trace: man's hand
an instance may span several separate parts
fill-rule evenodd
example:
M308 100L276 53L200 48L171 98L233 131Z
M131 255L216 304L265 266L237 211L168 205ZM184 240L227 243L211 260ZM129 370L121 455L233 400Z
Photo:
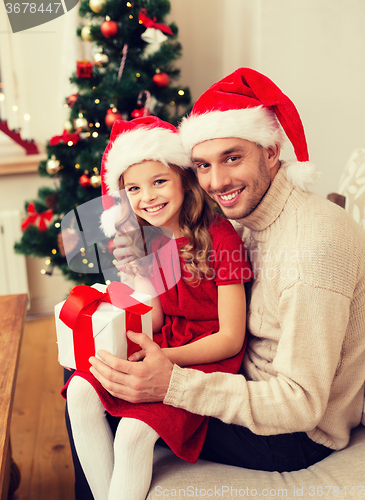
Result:
M98 354L105 363L94 357L90 358L91 366L90 371L110 394L118 398L123 399L132 403L147 402L156 402L163 401L167 391L170 381L173 365L164 354L157 344L152 341L148 336L143 333L135 333L128 330L127 335L132 341L140 345L142 349L143 361L139 362L128 361L118 358L113 355L102 350L98 351Z

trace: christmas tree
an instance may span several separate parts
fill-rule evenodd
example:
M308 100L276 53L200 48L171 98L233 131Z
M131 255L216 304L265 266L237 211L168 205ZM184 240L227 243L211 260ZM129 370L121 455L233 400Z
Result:
M30 256L47 258L48 267L43 273L51 274L54 267L60 268L64 276L78 284L91 284L105 282L105 274L101 270L113 268L112 241L107 240L98 227L99 217L102 211L100 167L102 155L108 142L112 125L118 119L127 120L151 114L176 125L190 105L190 90L171 84L179 78L179 70L174 67L174 62L181 54L181 46L177 39L177 28L175 24L164 24L170 9L169 0L82 0L78 14L86 21L77 29L77 35L85 41L93 41L93 61L75 61L76 70L69 80L76 86L77 91L65 100L70 110L69 119L64 123L62 135L51 138L47 146L47 159L39 164L39 175L53 177L55 186L39 188L37 200L25 202L27 217L22 224L23 234L21 240L14 245L17 252ZM93 222L90 228L80 222L80 210L83 206L83 215ZM94 233L88 235L88 229Z

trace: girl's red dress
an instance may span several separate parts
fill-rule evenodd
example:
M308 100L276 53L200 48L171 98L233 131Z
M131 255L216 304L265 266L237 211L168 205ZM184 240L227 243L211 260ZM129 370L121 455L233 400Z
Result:
M165 316L165 323L161 332L153 336L154 341L162 348L180 346L212 334L219 330L218 313L218 286L248 282L253 276L242 241L229 222L217 215L209 230L212 240L212 249L209 255L210 267L213 271L213 279L202 279L197 287L184 280L184 276L191 276L185 268L182 259L173 263L171 273L176 274L177 265L181 267L181 277L175 286L166 291L161 280L155 280L154 284L157 291L161 291L160 298ZM95 378L91 373L76 371L73 376L80 376L89 381L98 394L107 412L114 416L135 418L143 421L153 428L178 457L193 463L198 459L205 439L209 417L193 414L185 410L166 405L161 402L133 404L110 395ZM189 367L209 373L217 371L237 373L241 365L245 347L234 357L217 362ZM170 248L167 244L158 250L159 262L165 263L172 258ZM176 240L178 248L187 243L185 237ZM71 377L60 393L66 398L67 386ZM154 269L154 277L161 276L160 272ZM164 280L166 280L165 264L164 266Z

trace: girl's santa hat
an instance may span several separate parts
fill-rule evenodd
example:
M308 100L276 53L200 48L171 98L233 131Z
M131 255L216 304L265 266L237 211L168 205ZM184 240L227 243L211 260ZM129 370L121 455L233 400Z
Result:
M129 121L117 120L114 124L111 132L110 141L104 152L101 165L102 197L104 212L101 217L101 227L108 238L116 234L115 225L121 214L119 205L115 199L120 198L119 181L122 174L129 166L140 163L146 160L158 161L167 166L174 164L184 168L192 167L190 157L185 151L182 145L178 131L174 126L154 116L148 116Z
M239 68L234 72L210 87L196 102L190 115L182 120L180 127L180 136L186 150L190 155L193 147L200 143L211 139L235 137L253 142L265 148L277 144L281 146L284 141L283 130L295 149L296 161L285 163L286 174L289 180L297 187L305 191L309 185L316 183L318 174L314 165L310 163L303 126L299 115L292 101L267 77L249 68Z

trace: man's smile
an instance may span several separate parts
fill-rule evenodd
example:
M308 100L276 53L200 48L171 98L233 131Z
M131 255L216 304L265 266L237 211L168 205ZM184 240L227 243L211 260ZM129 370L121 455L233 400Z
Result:
M241 188L239 189L238 189L229 193L223 194L217 194L217 196L223 205L229 205L234 203L238 200L237 199L244 189L245 188Z

